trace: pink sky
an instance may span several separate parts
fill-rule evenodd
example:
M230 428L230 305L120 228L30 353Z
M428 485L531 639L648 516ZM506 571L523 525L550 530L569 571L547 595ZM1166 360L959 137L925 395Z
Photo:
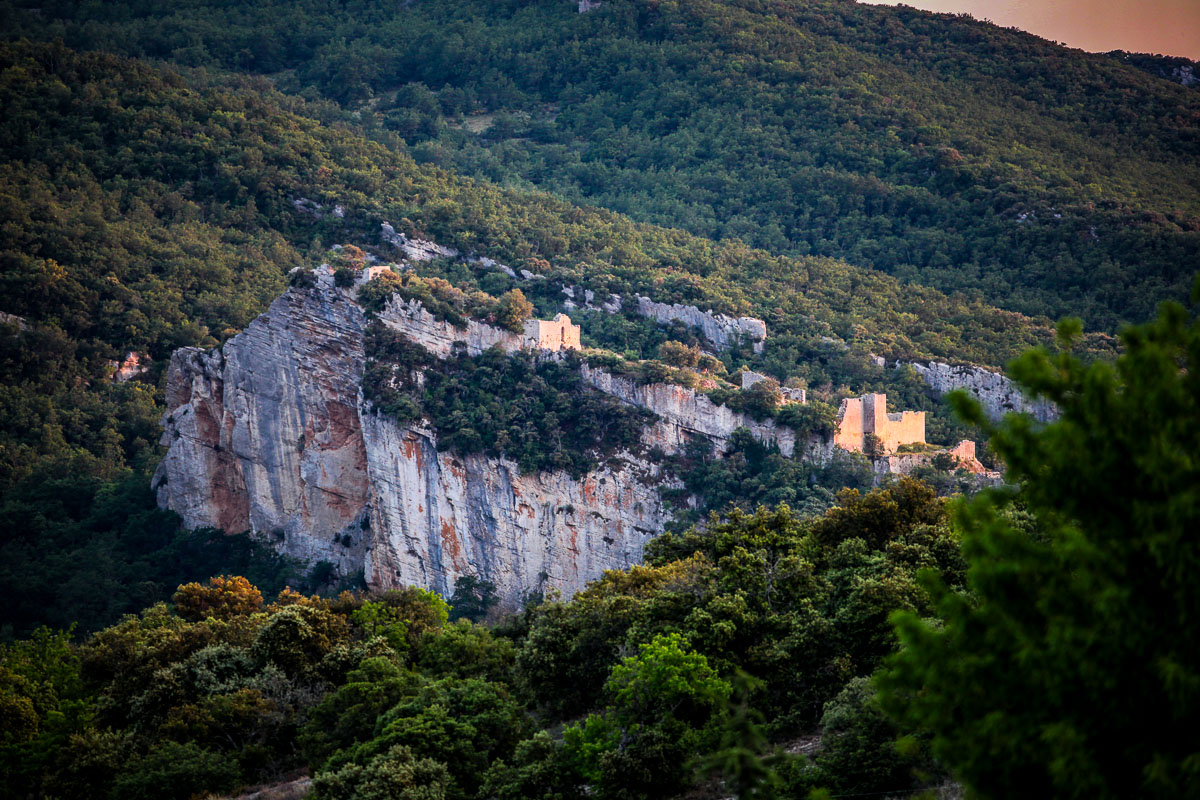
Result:
M931 11L970 14L978 19L985 19L1002 26L1020 28L1046 38L1089 51L1107 51L1116 49L1200 58L1200 0L905 0L903 4ZM896 6L895 0L860 0Z

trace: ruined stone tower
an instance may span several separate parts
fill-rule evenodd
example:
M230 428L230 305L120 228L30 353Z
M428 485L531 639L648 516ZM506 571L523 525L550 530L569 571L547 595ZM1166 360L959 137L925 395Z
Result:
M834 442L843 449L862 452L866 434L875 434L880 440L886 452L894 452L901 444L925 443L925 412L906 411L892 414L887 413L886 394L878 393L843 400L840 407L838 431Z

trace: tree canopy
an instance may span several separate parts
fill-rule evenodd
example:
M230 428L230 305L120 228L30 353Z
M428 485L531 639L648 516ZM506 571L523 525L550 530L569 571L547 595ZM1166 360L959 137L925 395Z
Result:
M1016 495L991 493L959 506L957 518L969 567L965 594L939 586L934 624L907 613L897 621L903 647L880 678L888 710L907 723L932 732L934 751L981 797L1005 797L1037 785L1052 797L1185 797L1200 793L1200 741L1192 723L1200 705L1200 592L1195 577L1200 567L1200 460L1200 323L1179 304L1165 304L1157 321L1122 332L1125 351L1114 364L1085 365L1067 350L1055 356L1036 350L1013 364L1013 375L1060 407L1061 419L1044 427L1013 415L993 430L992 444L1021 488ZM1062 344L1067 348L1078 326L1062 325Z

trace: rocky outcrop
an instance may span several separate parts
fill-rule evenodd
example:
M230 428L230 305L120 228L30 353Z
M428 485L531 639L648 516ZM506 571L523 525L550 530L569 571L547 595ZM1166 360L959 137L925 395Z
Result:
M419 239L411 239L404 234L397 232L391 224L384 222L381 226L380 238L384 243L389 244L401 250L407 259L413 261L428 261L438 258L457 258L459 254L458 250L450 247L440 245L432 241Z
M4 312L0 312L0 324L6 324L15 326L19 331L26 331L29 327L27 321L22 317Z
M734 317L701 310L694 306L658 303L646 297L638 296L638 312L644 316L651 317L664 324L677 320L688 326L700 329L707 340L717 349L727 349L743 341L751 342L755 353L762 352L767 333L765 323L761 320L749 317Z
M962 440L952 448L942 448L913 453L891 453L879 458L872 459L872 468L875 475L875 484L880 484L889 475L906 475L921 467L933 466L939 456L948 455L953 459L952 464L954 470L963 470L972 476L976 486L997 485L1002 482L1002 474L996 471L990 470L976 459L976 442L969 440Z
M932 389L942 395L957 389L968 389L979 401L990 419L997 420L1010 412L1027 413L1039 421L1046 422L1057 419L1058 409L1050 401L1029 399L1015 383L1004 376L976 366L955 366L939 362L919 363L910 364Z
M650 447L657 447L669 455L679 452L699 435L710 441L717 452L725 452L732 432L743 427L760 441L778 446L785 458L795 456L822 462L832 456L831 443L816 435L798 442L795 431L788 427L778 426L771 420L757 421L750 416L713 403L708 397L689 388L670 384L640 384L629 378L582 366L582 376L588 384L629 404L648 409L658 418L643 434L643 442Z
M608 294L606 300L599 304L594 303L596 296L594 291L576 286L563 286L561 291L568 298L563 301L563 307L570 309L581 307L591 310L600 310L612 314L619 313L622 309L622 297L618 294Z
M524 336L468 319L465 327L459 328L447 321L437 319L417 300L405 300L398 295L393 295L386 306L378 315L379 319L411 341L421 345L439 358L449 357L456 347L464 347L469 355L477 355L497 345L508 352L519 350L524 344Z
M254 530L287 554L309 562L330 561L345 575L361 569L368 583L378 588L413 583L449 593L457 576L472 574L492 580L511 604L529 592L556 588L569 595L606 570L640 562L644 540L662 530L666 517L656 486L664 480L657 467L628 453L578 480L562 471L523 475L515 463L502 459L438 452L436 434L422 425L403 426L375 413L361 395L366 319L349 290L337 289L328 268L319 270L315 287L290 289L243 332L215 351L186 348L175 353L169 367L163 441L169 449L153 481L160 505L177 511L189 527L214 526L229 532ZM522 337L473 322L461 330L435 320L422 307L394 298L379 319L443 356L460 342L475 353L493 346L520 347Z
M112 378L116 382L126 382L148 372L152 365L152 361L148 354L129 350L121 361L109 360L108 365L114 370Z

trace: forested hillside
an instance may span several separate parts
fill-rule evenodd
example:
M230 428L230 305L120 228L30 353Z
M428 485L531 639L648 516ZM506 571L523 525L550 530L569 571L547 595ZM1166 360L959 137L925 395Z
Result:
M11 534L5 542L5 563L24 578L5 584L7 592L67 568L95 566L95 544L152 503L146 494L112 519L88 521L94 495L110 480L146 485L155 460L162 374L171 351L185 345L213 346L246 325L285 286L287 270L325 258L330 244L355 241L378 249L381 222L542 273L552 294L563 283L765 317L772 333L764 354L732 353L783 378L796 375L827 396L878 387L934 410L941 408L913 376L879 369L868 356L958 358L995 366L1050 335L1049 325L960 296L950 297L828 258L781 258L736 242L717 244L682 232L642 225L607 211L580 208L546 195L521 193L463 179L317 117L322 111L251 80L233 88L112 55L78 54L62 46L9 43L0 48L0 196L3 204L2 281L4 322L0 470ZM133 349L151 357L151 371L135 380L114 382L112 364ZM53 499L71 517L71 525L48 513L28 513ZM49 582L29 608L53 608L58 601ZM344 216L311 213L299 200L346 209ZM474 281L470 271L444 264L463 281ZM59 571L28 566L53 557ZM1097 335L1089 346L1108 352L1109 342Z
M1200 797L1200 93L1158 75L1179 64L1151 57L1086 54L966 18L829 0L607 0L583 14L572 0L0 0L0 797L192 800L286 782L310 800L775 800L826 797ZM299 563L276 552L285 531L188 530L157 505L150 478L165 449L160 441L170 355L181 347L217 348L261 314L276 296L350 307L362 342L362 378L337 392L352 410L404 423L421 419L450 457L507 458L521 473L587 474L625 450L647 463L635 478L678 511L665 530L569 599L538 589L508 609L496 585L467 574L446 598L420 587L370 588L329 562ZM928 411L928 440L991 439L984 455L1008 482L968 498L942 495L979 488L955 461L882 484L866 454L788 459L742 427L716 453L702 435L668 454L642 438L650 414L581 380L581 363L639 386L675 381L722 406L816 439L835 431L837 401L885 390L893 407ZM418 299L439 326L486 320L516 335L528 317L571 307L584 349L550 358L490 351L432 354L384 325L384 304ZM964 395L957 416L904 360L1003 366L1060 415L990 420ZM761 318L768 332L724 349L636 312L636 297ZM809 402L783 405L771 380L740 389L739 372L755 370L806 390ZM441 256L361 275L418 238ZM394 545L354 515L355 543Z
M407 4L371 0L327 6L275 2L174 4L37 2L35 14L10 4L0 23L14 33L205 67L272 75L286 91L334 99L355 113L356 124L403 137L415 158L513 185L529 185L711 238L736 238L775 253L834 256L946 291L978 291L994 305L1031 314L1076 314L1101 330L1150 317L1157 301L1183 296L1200 255L1200 147L1196 135L1200 95L1108 56L1071 51L1030 35L960 17L832 0L765 2L611 0L583 15L567 0L504 2L433 0Z
M1132 330L1116 366L1033 352L1013 369L1025 385L1062 404L1062 419L1042 428L1013 416L990 432L1021 484L950 507L926 486L907 479L868 494L843 491L836 507L817 517L766 508L653 540L644 566L608 573L569 601L538 598L519 615L488 619L493 587L473 579L460 579L449 602L420 588L320 597L284 590L271 602L245 578L227 576L180 586L173 596L78 643L48 629L0 649L0 780L7 796L179 800L280 781L311 800L651 800L708 797L771 800L836 796L1022 797L1031 786L1054 798L1192 797L1196 795L1197 567L1197 464L1178 455L1200 446L1200 323L1175 303L1155 323Z

